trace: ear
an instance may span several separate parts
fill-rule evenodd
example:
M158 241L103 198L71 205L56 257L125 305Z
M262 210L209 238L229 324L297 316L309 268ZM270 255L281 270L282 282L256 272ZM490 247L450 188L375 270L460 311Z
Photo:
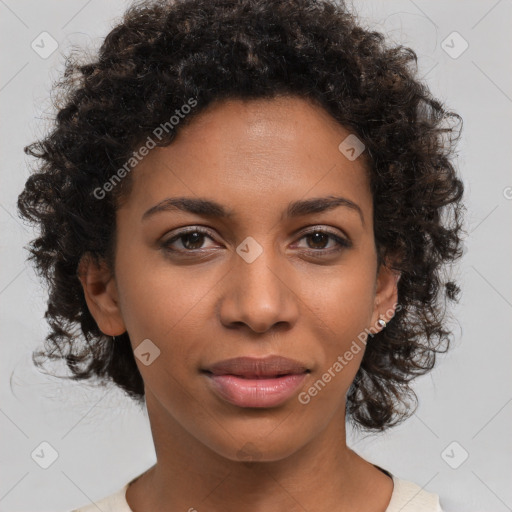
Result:
M97 261L88 254L82 257L78 266L77 276L82 284L87 305L100 330L105 334L111 336L117 336L123 334L126 330L119 306L118 295L115 279L104 260Z
M379 268L376 281L374 306L371 325L379 332L383 327L379 326L378 322L379 318L388 323L394 315L396 310L401 307L398 303L398 292L397 288L398 282L401 276L400 272L392 269L383 262Z

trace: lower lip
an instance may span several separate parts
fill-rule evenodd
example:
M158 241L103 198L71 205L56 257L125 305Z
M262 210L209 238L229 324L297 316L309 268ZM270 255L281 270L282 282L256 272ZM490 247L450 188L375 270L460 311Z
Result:
M271 378L249 379L239 377L232 375L216 375L208 374L209 381L212 383L212 388L221 398L234 405L241 407L252 407L259 408L279 406L293 396L304 381L307 373L293 374Z

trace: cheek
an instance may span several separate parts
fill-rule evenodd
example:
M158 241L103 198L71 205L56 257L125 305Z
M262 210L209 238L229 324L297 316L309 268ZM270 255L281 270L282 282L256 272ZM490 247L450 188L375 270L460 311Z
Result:
M332 269L324 275L316 275L314 279L309 280L306 285L308 289L303 290L303 299L307 306L326 326L331 338L337 338L340 342L348 337L355 336L369 326L373 312L375 296L375 277L371 264L365 265L347 265Z
M168 345L168 340L173 338L173 332L183 328L191 316L197 315L196 310L207 293L216 283L215 276L205 268L180 266L174 265L158 253L150 259L147 254L137 256L133 250L130 257L120 256L117 262L117 274L121 311L129 334L135 345L143 339L153 337L159 344ZM125 255L131 252L125 250Z
M148 339L158 348L154 349L158 355L150 365L144 364L144 360L136 357L136 362L147 389L173 404L172 409L186 411L190 406L190 392L194 394L195 378L200 357L212 342L213 305L211 301L215 288L222 276L212 268L195 266L174 266L163 257L157 257L151 261L146 257L137 258L132 254L131 258L120 257L118 261L118 280L123 318L136 356L142 341Z
M298 397L299 403L309 411L309 418L322 418L325 425L339 409L344 407L346 394L358 371L365 351L367 335L365 331L370 325L373 301L373 281L352 275L331 282L330 286L312 296L311 304L315 304L316 316L320 318L319 329L316 336L316 344L310 346L310 353L314 353L318 365L302 392Z
M312 323L316 320L319 329L316 354L322 353L322 357L318 359L319 365L317 378L324 374L329 387L334 394L343 394L349 387L357 372L364 354L367 334L365 330L370 327L374 305L375 276L373 270L373 262L369 257L367 262L354 258L351 265L346 265L314 281L315 286L311 286L309 294L305 294L308 307L314 314L310 315Z

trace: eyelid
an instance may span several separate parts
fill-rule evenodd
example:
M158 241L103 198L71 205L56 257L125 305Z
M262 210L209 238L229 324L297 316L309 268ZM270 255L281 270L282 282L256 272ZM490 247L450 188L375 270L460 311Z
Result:
M311 227L306 231L302 231L299 236L298 241L299 241L306 237L315 233L320 233L330 237L336 242L337 246L336 248L326 249L303 249L303 251L311 253L322 253L327 254L335 252L338 252L343 249L350 248L354 245L348 236L344 234L343 235L328 228L324 226L320 226L316 225Z
M176 228L179 230L175 234L171 236L167 239L163 241L163 244L166 245L171 243L190 233L200 233L210 238L215 241L215 237L212 235L210 230L200 225L194 226L187 226L183 228ZM191 250L187 252L192 252Z
M344 237L348 241L349 237L342 231L338 228L332 228L328 226L324 225L312 225L305 228L306 230L302 231L303 228L296 233L302 235L302 236L317 232L321 232L335 236L340 237Z

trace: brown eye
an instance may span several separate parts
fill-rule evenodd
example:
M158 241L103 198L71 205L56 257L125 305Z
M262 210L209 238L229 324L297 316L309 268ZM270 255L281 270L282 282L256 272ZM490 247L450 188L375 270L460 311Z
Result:
M197 232L193 232L185 235L180 236L180 240L182 240L182 245L187 249L199 249L203 245L205 236L204 234Z
M328 244L330 238L328 234L317 232L316 233L310 234L305 237L311 241L311 244L309 244L310 248L317 249L324 249L326 244Z
M338 252L344 249L352 246L352 243L347 239L341 237L329 231L322 229L315 229L303 235L300 240L304 239L308 240L307 245L306 252L315 253L323 253L329 254L334 252ZM331 240L335 244L329 248L328 245Z
M206 238L213 239L208 233L208 232L198 228L193 228L179 232L174 237L162 243L162 247L169 251L182 252L192 252L196 250L204 249L203 245ZM177 241L181 246L172 248L176 245Z

